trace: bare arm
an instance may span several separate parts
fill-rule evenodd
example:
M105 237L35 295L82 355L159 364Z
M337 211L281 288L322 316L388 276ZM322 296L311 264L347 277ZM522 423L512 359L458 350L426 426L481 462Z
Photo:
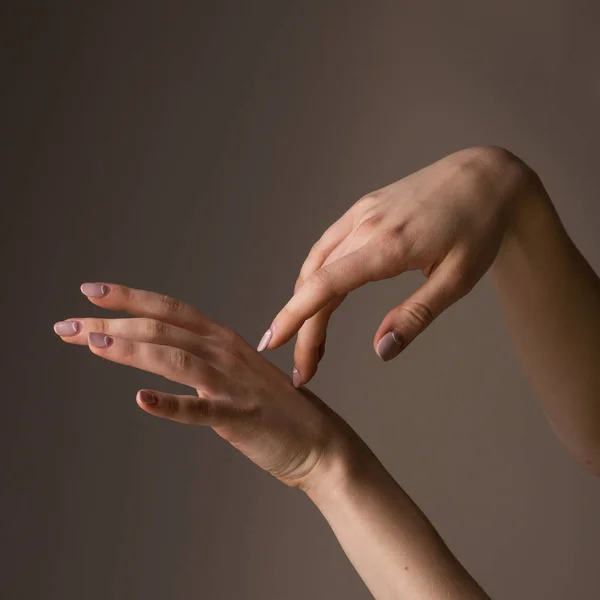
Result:
M306 492L328 522L348 557L375 598L379 600L420 600L433 599L456 600L486 600L490 598L455 557L423 512L397 483L366 446L360 442L354 445L353 459L350 463L339 460L329 471L329 475L316 481ZM357 451L358 445L363 445L363 449Z
M588 471L600 475L600 284L597 276L568 237L538 176L520 159L500 147L465 148L360 199L326 231L311 250L300 271L295 293L274 319L260 348L275 348L288 341L296 333L294 384L307 383L314 375L325 351L325 334L329 318L349 292L367 283L394 277L411 270L420 270L426 277L424 283L385 315L373 339L374 350L386 362L402 354L417 336L449 307L468 293L490 267L520 362L543 406L553 430L569 452Z
M155 373L195 389L192 395L176 395L154 390L139 390L137 404L150 415L183 423L210 427L256 464L287 485L302 489L322 512L356 569L377 600L487 600L486 595L455 558L424 514L393 479L350 426L306 388L296 389L288 376L267 361L234 332L212 320L194 308L167 296L110 283L86 283L81 289L95 305L106 309L132 313L135 318L75 318L55 324L55 330L65 342L87 347L96 355L107 360Z
M600 476L600 280L568 236L539 178L529 170L526 182L514 201L508 227L492 271L494 283L516 352L526 375L540 400L551 427L571 455L590 472Z

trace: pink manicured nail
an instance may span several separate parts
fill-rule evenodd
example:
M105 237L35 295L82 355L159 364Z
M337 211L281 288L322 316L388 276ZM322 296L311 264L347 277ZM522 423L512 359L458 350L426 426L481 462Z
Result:
M77 321L62 321L54 324L54 329L55 333L62 337L66 337L74 335L80 332L81 328L81 323Z
M399 332L396 330L392 330L383 336L377 346L376 350L381 359L386 362L394 358L399 354L402 347L402 339Z
M109 286L105 284L91 283L83 283L80 287L81 292L85 295L89 297L102 297L107 295L110 290Z
M141 402L147 404L156 404L157 400L156 396L150 392L146 391L140 391L138 395Z
M298 367L294 367L292 374L292 382L294 387L299 388L302 383L302 377L300 373L297 368Z
M272 335L272 331L270 327L264 334L260 341L258 346L257 349L258 352L261 352L268 347L270 340L271 342Z
M100 333L93 332L88 334L88 338L89 342L92 346L99 347L109 347L114 343L114 338L110 336Z

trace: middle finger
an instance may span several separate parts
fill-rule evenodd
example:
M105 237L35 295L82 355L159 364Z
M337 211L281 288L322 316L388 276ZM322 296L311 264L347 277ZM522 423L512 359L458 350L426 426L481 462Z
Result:
M81 345L88 345L88 333L93 332L103 333L112 336L127 338L132 340L176 347L194 354L206 360L210 360L212 356L212 344L210 340L187 330L155 319L147 318L124 318L114 319L92 318L72 318L65 321L59 322L54 325L55 332L66 342Z

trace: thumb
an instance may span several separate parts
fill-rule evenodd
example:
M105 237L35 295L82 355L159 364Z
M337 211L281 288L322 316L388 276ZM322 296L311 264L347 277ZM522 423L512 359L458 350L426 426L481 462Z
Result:
M410 297L390 311L384 318L375 335L374 342L375 351L383 361L388 361L394 358L421 333L447 308L462 297L468 291L454 271L440 266Z

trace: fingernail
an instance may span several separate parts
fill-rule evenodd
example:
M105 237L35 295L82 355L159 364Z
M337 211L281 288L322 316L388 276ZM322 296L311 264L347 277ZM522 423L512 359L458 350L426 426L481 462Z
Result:
M257 349L258 352L262 352L263 350L267 348L272 337L272 331L270 327L264 334L259 343Z
M377 346L376 350L381 359L386 362L394 358L399 354L402 347L402 340L398 331L392 330L383 336Z
M78 333L81 329L81 323L77 321L61 321L54 324L54 329L55 333L61 336L65 337L74 335Z
M298 369L294 365L294 368L292 374L292 382L294 387L299 388L302 383L302 377Z
M146 391L140 391L139 393L139 397L140 401L146 404L156 404L157 400L156 396L150 392Z
M93 346L98 347L108 347L112 345L114 338L110 336L106 335L102 333L97 333L89 333L88 336L89 343Z
M81 292L85 295L89 297L102 297L107 295L110 290L109 286L105 284L91 283L83 283L80 287Z

